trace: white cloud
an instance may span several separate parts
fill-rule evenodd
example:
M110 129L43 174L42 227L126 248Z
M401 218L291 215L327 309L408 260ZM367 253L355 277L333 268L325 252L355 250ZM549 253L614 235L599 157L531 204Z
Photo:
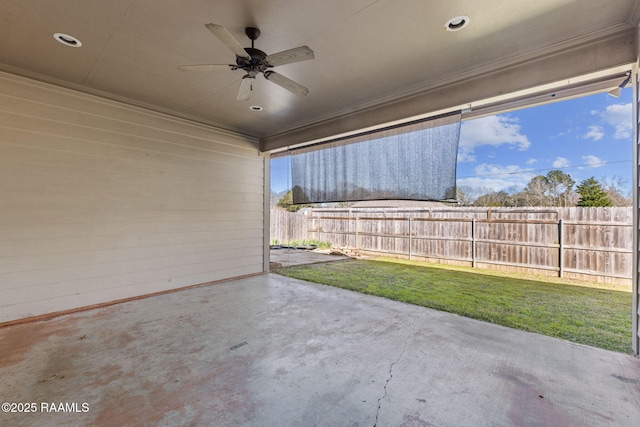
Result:
M592 139L593 141L597 141L603 138L605 134L603 128L600 126L589 126L589 132L586 133L583 137L583 138L588 139Z
M531 158L527 159L526 163L527 165L531 165L537 163L538 160L534 158Z
M561 137L572 133L573 131L573 129L569 129L567 130L559 133L554 137Z
M497 191L505 190L514 186L510 181L506 179L494 178L486 177L488 178L478 177L471 177L467 178L464 178L457 180L457 187L468 187L476 189L479 189L498 192Z
M615 132L614 137L617 139L631 138L632 132L632 103L626 104L616 104L608 106L602 114L602 116L607 123L615 127Z
M585 155L587 156L582 156L582 158L583 162L591 167L596 168L602 166L603 160L597 157L598 156L589 155Z
M519 173L523 171L519 166L515 165L508 165L504 166L502 165L488 164L484 163L475 167L475 173L478 175L508 175L516 173Z
M563 157L557 157L555 161L551 165L555 168L561 168L568 167L569 165L569 160Z
M466 186L474 188L481 188L493 191L500 191L515 188L524 188L535 174L516 165L509 165L479 164L474 171L476 176L458 179L457 186Z
M516 147L520 150L525 150L529 148L531 144L527 137L520 132L521 128L517 119L498 115L467 121L462 124L460 139L458 159L459 162L466 161L471 162L475 161L474 151L476 147L488 145L491 146L498 146L506 144Z
M473 153L466 150L461 149L460 147L457 158L457 162L464 162L473 163L476 161L476 157Z

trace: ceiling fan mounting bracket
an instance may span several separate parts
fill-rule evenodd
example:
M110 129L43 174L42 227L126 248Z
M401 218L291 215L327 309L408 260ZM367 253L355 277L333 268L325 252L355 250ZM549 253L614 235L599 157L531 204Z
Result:
M253 41L257 40L261 34L259 29L257 28L252 27L248 27L246 28L245 29L245 33L250 40L252 40L252 48L253 46Z

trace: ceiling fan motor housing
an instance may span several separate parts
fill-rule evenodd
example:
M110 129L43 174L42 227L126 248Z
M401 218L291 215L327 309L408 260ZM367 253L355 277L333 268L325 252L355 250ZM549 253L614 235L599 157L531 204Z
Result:
M250 78L255 78L258 73L266 71L269 66L265 61L267 54L260 50L254 48L254 41L258 39L261 33L259 29L254 27L245 27L245 33L252 42L250 48L244 48L250 58L236 56L236 63L238 67L246 72Z
M259 49L251 48L244 48L250 56L250 59L242 57L236 56L236 63L239 69L246 71L251 77L255 77L258 73L266 71L270 67L265 61L267 54Z

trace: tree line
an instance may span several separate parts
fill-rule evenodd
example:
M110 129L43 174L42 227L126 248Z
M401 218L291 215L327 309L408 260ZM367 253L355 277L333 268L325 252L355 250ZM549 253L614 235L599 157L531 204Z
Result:
M470 206L513 207L571 207L575 206L586 207L631 206L632 202L630 194L624 195L623 190L625 181L618 177L610 179L603 179L601 183L593 177L584 180L576 185L576 181L570 175L559 170L551 170L545 175L539 175L532 178L523 190L501 191L489 191L481 189L468 187L461 187L457 188L459 202L463 205Z
M600 182L593 177L584 180L576 185L576 181L570 175L559 170L551 170L545 175L539 175L532 178L523 190L512 188L507 190L497 191L474 187L468 187L462 186L457 188L457 199L460 205L465 206L498 207L572 207L576 206L593 207L620 206L632 206L631 194L624 194L625 181L621 177L603 178ZM294 205L291 190L281 193L272 195L272 204L285 209L294 213L304 207L322 207L322 204L316 204ZM354 203L345 202L331 205L334 207L348 207Z

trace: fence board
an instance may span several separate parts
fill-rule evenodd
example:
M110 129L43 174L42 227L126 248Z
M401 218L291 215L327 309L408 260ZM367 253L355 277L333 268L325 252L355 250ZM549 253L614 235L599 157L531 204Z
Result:
M308 237L331 241L336 245L356 247L363 251L409 256L409 218L411 218L411 256L421 259L455 261L468 265L489 265L525 271L540 270L548 274L549 270L560 272L559 220L563 221L563 271L571 273L566 277L579 277L583 274L599 280L630 283L632 259L632 211L631 207L585 208L462 208L392 209L365 208L359 209L314 209L309 214ZM476 221L474 236L471 222L474 217ZM475 238L475 260L472 242Z
M270 212L270 237L271 241L277 240L282 243L289 242L293 240L307 240L308 233L307 216L303 214L294 213L278 209L272 209Z

